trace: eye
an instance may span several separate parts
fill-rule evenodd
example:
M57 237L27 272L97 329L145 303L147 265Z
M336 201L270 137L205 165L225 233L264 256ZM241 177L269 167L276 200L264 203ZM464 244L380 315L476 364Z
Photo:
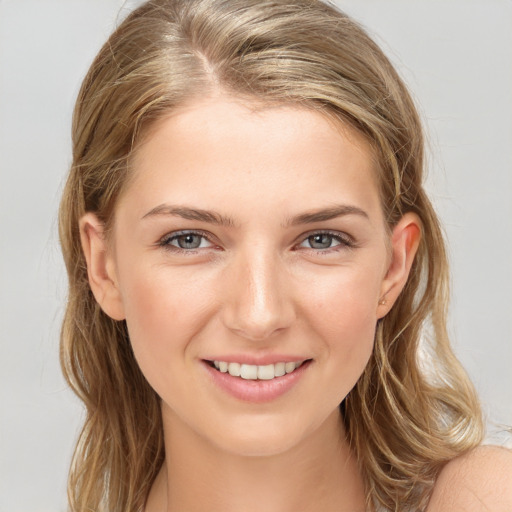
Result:
M317 232L306 237L298 246L301 247L322 251L335 250L354 246L353 242L349 236L343 233Z
M327 249L331 247L334 241L336 246L340 243L331 235L323 233L319 233L321 234L316 234L308 237L305 242L308 243L311 248L316 249Z
M187 252L205 248L213 247L214 245L208 238L206 235L200 232L175 232L164 236L158 244L170 250L181 251Z

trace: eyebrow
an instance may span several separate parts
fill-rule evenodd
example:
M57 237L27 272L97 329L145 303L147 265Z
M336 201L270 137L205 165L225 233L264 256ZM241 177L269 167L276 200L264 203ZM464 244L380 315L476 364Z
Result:
M194 220L218 225L231 227L235 225L234 221L229 217L227 217L214 211L211 211L183 206L175 206L166 204L162 204L154 208L144 215L142 219L155 216L164 215L177 216L189 220Z
M177 216L189 220L199 221L221 226L233 227L236 224L232 218L211 210L206 210L182 206L177 206L165 204L157 206L144 215L142 219L163 215ZM287 219L283 227L295 226L305 224L310 224L325 221L344 216L351 215L357 215L369 219L368 215L365 211L358 207L350 205L335 205L331 207L312 210Z
M331 207L313 210L306 212L291 218L287 221L286 226L294 226L303 224L307 224L325 221L344 216L351 215L357 215L369 220L368 214L362 209L358 207L350 205L335 205Z

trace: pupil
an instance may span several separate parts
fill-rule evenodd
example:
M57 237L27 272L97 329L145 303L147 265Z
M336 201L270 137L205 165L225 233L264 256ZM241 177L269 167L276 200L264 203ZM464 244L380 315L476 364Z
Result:
M331 244L331 238L333 238L329 235L323 234L320 234L310 237L310 243L313 248L317 248L322 249L329 248Z

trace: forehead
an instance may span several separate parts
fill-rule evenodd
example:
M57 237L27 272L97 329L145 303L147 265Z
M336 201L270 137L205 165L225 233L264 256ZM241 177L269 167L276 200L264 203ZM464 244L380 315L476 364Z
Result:
M374 199L378 188L374 153L364 136L348 125L312 110L291 105L268 105L222 95L188 103L152 125L137 148L131 161L133 176L129 189L151 193L153 202L179 192L184 200L195 200L199 197L208 202L221 201L230 197L234 191L240 196L260 198L260 203L277 204L291 203L295 200L310 202L320 201L337 203L349 194Z
M242 134L242 128L271 130L275 140L281 140L280 134L289 136L292 132L299 136L301 132L309 138L313 133L318 142L327 133L331 136L336 133L356 146L373 160L374 165L378 165L376 154L366 136L346 121L332 112L314 104L283 103L279 101L266 101L256 97L232 95L220 90L200 98L194 97L151 124L144 130L132 153L135 161L139 152L151 141L167 132L174 135L184 135L192 133L199 136L206 134L234 128Z

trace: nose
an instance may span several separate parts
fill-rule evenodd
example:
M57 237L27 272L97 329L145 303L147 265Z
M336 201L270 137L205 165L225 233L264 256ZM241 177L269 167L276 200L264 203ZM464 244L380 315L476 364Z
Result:
M224 282L227 300L223 303L222 321L228 329L247 339L255 341L263 341L284 330L291 325L295 317L292 295L291 283L283 263L278 255L274 255L268 250L255 251L253 247L249 255L240 255L231 264Z

